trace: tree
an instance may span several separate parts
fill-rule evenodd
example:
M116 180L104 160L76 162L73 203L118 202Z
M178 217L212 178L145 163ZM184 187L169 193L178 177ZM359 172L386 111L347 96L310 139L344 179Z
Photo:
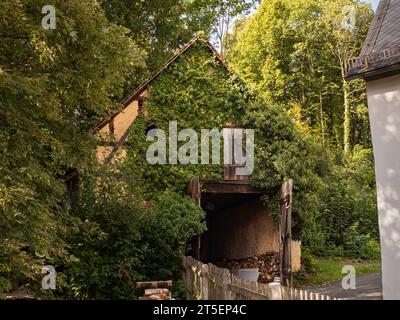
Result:
M36 277L41 277L41 266L70 258L65 238L74 219L70 216L64 177L67 168L86 169L93 159L95 144L88 128L118 106L115 100L121 98L125 74L142 64L141 51L127 35L127 29L109 22L97 2L88 0L76 1L61 1L56 3L56 29L43 29L41 23L43 2L34 0L0 2L0 150L0 265L0 293L32 282L31 290L39 290L39 282L33 282Z
M268 100L285 105L295 116L299 125L319 134L323 143L329 142L338 146L343 145L349 150L350 124L350 106L353 98L360 101L359 96L363 94L360 86L349 91L348 86L353 86L343 80L346 60L358 54L372 17L372 11L368 5L358 2L354 3L356 22L356 27L350 30L344 29L342 22L348 13L342 9L354 2L345 0L339 2L300 0L292 1L274 0L263 2L256 13L238 26L234 33L234 44L228 55L231 65L253 90Z
M188 42L194 35L197 31L203 31L207 34L210 34L215 18L215 11L216 1L212 0L166 0L144 1L120 0L103 0L101 4L110 20L129 29L131 38L135 41L146 54L147 72L155 70L170 57L171 53L182 45ZM142 77L146 75L145 71Z
M119 0L103 0L101 4L110 20L129 29L131 38L135 40L143 51L146 52L146 61L147 67L142 72L141 79L164 63L176 49L188 42L197 32L201 31L213 40L217 39L219 49L223 55L227 44L227 36L235 19L242 14L247 14L250 10L260 0L167 0L145 1ZM136 86L133 79L131 87Z
M226 56L226 51L228 47L229 37L231 29L235 22L238 17L248 14L253 7L260 1L258 0L224 0L222 1L216 1L214 7L215 5L215 14L216 18L215 24L213 28L213 36L216 37L216 42L222 56Z
M256 128L256 162L252 182L259 186L267 187L289 177L295 180L294 217L294 232L304 246L316 254L345 254L367 257L367 247L377 248L375 189L370 184L370 177L351 168L357 167L357 155L366 153L371 146L369 134L364 83L358 81L349 83L344 80L346 60L358 55L372 18L371 6L359 1L270 0L262 3L255 14L239 22L234 29L232 44L227 54L230 64L252 91L262 98L263 102L256 108L246 107L246 124ZM346 22L349 11L354 13L356 23L349 28ZM352 250L360 244L360 239L367 239L369 244L358 252ZM349 240L356 235L354 241Z
M343 130L343 141L345 154L349 154L351 150L351 89L352 85L344 79L347 71L346 67L348 60L358 55L365 39L372 18L372 14L370 6L363 4L359 1L342 0L323 4L323 9L324 13L323 18L325 29L331 31L326 33L326 37L324 42L334 55L340 68L340 73L342 80L341 87L343 94L344 115ZM364 87L359 84L355 89L361 91Z

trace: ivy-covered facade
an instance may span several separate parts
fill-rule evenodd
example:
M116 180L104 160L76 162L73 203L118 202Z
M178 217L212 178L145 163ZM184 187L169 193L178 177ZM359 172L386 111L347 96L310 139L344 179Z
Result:
M265 190L251 186L250 179L238 181L233 177L224 180L224 164L167 164L150 164L146 159L146 151L153 142L147 141L146 133L155 128L163 130L168 135L171 121L176 121L178 131L189 128L200 134L202 129L216 129L220 132L227 127L242 127L245 111L253 102L253 98L242 82L229 68L208 41L201 36L197 36L168 61L148 80L124 101L125 109L102 122L97 128L103 141L111 135L115 140L107 147L105 142L99 148L100 160L106 163L121 161L122 176L130 177L126 183L140 186L141 196L151 202L159 194L167 190L188 196L188 183L195 177L199 177L201 193L196 199L206 213L207 231L193 243L191 254L202 260L216 262L226 259L242 259L253 256L279 252L279 241L278 226L270 211L261 199L265 194ZM178 142L178 147L185 142Z
M179 51L123 102L124 109L113 114L108 118L100 122L94 129L99 135L102 141L98 148L98 157L100 161L107 163L113 162L121 156L129 167L133 169L143 182L149 196L158 190L163 190L167 188L183 191L182 184L186 185L193 176L199 176L203 179L216 179L222 175L222 166L212 165L186 165L154 166L147 163L143 157L150 143L146 141L146 133L153 128L161 129L168 134L170 121L176 121L178 132L183 129L190 128L198 132L200 137L201 129L216 129L220 131L228 125L240 125L246 106L249 102L250 97L248 92L238 77L230 71L225 63L208 41L199 35Z

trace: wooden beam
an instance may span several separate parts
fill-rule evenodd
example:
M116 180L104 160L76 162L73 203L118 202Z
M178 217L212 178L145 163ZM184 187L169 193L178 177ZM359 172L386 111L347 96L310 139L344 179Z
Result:
M227 182L208 182L204 183L203 188L203 193L212 193L233 194L237 193L244 194L265 194L265 190L253 186L247 181L241 180L243 181Z
M107 164L111 163L111 162L118 151L123 143L125 142L128 136L130 127L129 126L122 136L118 142L116 143L115 144L113 149L107 158L106 158L104 163Z
M192 178L188 186L188 192L197 206L201 207L201 195L202 191L201 188L200 179L197 175L196 177ZM196 259L200 260L201 250L201 235L196 235L194 239L193 240L192 246L193 254L194 255Z
M292 272L291 258L292 224L292 199L293 181L294 180L290 179L284 183L281 188L280 201L280 264L281 282L283 286L291 287L293 283Z

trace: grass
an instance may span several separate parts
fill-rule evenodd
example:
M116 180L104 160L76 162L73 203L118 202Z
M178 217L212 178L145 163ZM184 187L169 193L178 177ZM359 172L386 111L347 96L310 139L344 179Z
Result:
M302 269L301 271L294 275L294 283L295 287L325 284L334 281L340 280L346 275L341 272L343 267L347 265L355 266L356 271L356 275L360 275L372 272L377 272L381 270L381 264L379 260L373 260L369 261L346 258L336 257L323 258L319 257L312 257Z

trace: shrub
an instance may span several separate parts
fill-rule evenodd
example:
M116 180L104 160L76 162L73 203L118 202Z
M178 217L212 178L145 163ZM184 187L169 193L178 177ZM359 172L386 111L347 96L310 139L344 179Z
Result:
M143 274L147 280L165 280L174 279L174 293L182 294L182 285L179 283L182 277L181 268L182 258L187 248L187 243L194 235L202 233L205 229L205 225L202 222L205 213L196 205L192 199L186 196L182 196L174 192L166 191L156 200L153 208L148 212L144 218L141 230L142 236L142 246L144 249L145 260L142 262Z
M325 187L321 189L319 194L321 218L319 221L325 238L324 250L323 248L324 255L337 256L345 256L366 259L379 259L380 254L378 220L375 185L374 165L373 161L372 150L367 150L356 147L353 153L350 157L332 164L332 168L325 180ZM310 250L315 254L319 254L321 251L320 244L316 246L311 244Z
M89 176L84 180L80 194L81 201L75 209L78 220L76 232L70 240L72 247L71 251L75 258L70 264L64 266L68 285L67 296L83 299L135 299L135 281L152 280L173 280L175 285L179 289L181 259L187 247L187 243L193 236L202 232L204 228L202 221L204 216L203 211L195 204L191 198L167 191L161 194L155 200L145 203L140 197L140 190L133 191L134 185L129 186L120 182L125 179L116 171L103 174L97 177Z
M347 230L344 240L345 251L347 256L357 258L368 260L380 259L380 246L379 242L368 234L361 234L358 227L358 223L356 223Z

